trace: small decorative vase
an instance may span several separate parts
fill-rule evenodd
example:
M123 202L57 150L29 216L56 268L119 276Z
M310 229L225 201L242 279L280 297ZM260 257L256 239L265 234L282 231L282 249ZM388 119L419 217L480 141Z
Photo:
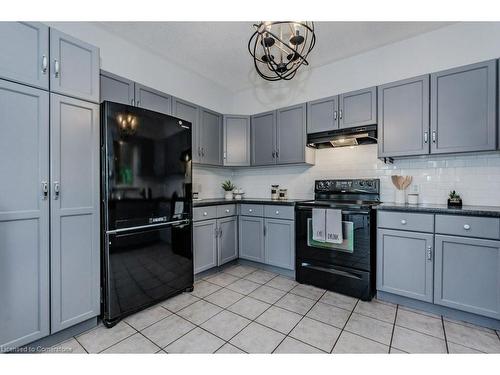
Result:
M226 200L232 200L233 198L233 192L231 191L226 191L224 196Z
M396 189L395 192L395 203L401 204L405 204L406 199L405 198L405 191L403 190Z

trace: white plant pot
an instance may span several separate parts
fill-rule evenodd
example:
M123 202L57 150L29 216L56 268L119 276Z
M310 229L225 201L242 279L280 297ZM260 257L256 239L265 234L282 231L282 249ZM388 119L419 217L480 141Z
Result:
M406 203L405 191L404 190L400 190L396 189L395 192L395 203L402 204Z
M232 200L233 198L233 192L231 191L226 191L224 196L226 200Z

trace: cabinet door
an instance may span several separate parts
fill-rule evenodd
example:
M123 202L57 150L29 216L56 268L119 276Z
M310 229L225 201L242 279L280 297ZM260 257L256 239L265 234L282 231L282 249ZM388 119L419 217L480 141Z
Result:
M217 220L219 232L218 241L218 264L219 266L237 258L238 258L238 236L237 219L236 215L231 217L223 218Z
M489 61L435 73L431 75L431 153L447 153L473 151L494 150L496 146L496 73L496 60Z
M252 116L251 119L251 129L252 135L251 139L252 153L252 165L267 165L276 164L276 158L275 154L276 148L276 111L272 111Z
M100 314L100 226L99 197L100 181L99 150L99 106L88 102L53 94L51 94L51 149L50 153L51 175L51 327L51 333L56 332L96 316Z
M135 83L135 100L136 106L146 109L165 114L169 115L172 113L171 108L171 96L154 89L148 87L140 84Z
M378 157L421 155L429 154L429 76L426 75L384 85L378 87Z
M302 104L280 109L277 112L277 143L276 147L277 163L281 164L300 163L305 161L306 135L306 103Z
M199 145L200 132L199 121L199 107L196 105L182 100L177 98L173 98L173 108L172 112L173 116L180 118L192 123L192 161L199 164L201 156L201 148Z
M295 262L295 242L294 221L289 220L271 219L265 219L265 231L265 263L276 266L293 270Z
M54 29L50 29L50 54L51 62L50 69L51 73L50 84L50 91L97 103L98 103L100 98L99 91L99 49L96 47L61 32Z
M193 238L194 260L194 273L196 274L211 268L217 266L217 238L216 236L218 228L216 219L203 221L193 223Z
M42 189L42 183L49 180L49 96L47 92L22 85L0 80L0 161L0 173L2 177L0 199L0 352L8 348L17 347L49 335L49 202Z
M434 303L445 306L497 319L500 319L500 241L496 241L452 236L436 235L435 274Z
M3 78L48 90L49 86L49 28L41 23L23 22L0 22L0 78Z
M313 101L307 103L307 132L308 134L326 131L331 131L339 128L338 117L338 96L332 96L334 97L325 98Z
M428 302L432 302L433 298L433 264L432 257L433 235L424 233L378 229L377 234L377 289L383 291Z
M250 116L244 116L226 115L224 118L224 126L223 130L224 138L224 144L223 161L225 166L250 166Z
M264 253L264 238L263 233L264 223L264 219L259 217L239 216L239 258L260 262L264 262L265 258Z
M100 95L101 101L109 101L129 105L135 105L134 96L134 82L125 78L121 77L105 71L101 70L100 79Z
M201 163L211 165L222 165L222 117L220 114L204 108L200 108L200 129Z
M377 94L376 87L369 88L342 94L339 101L339 111L338 115L340 128L348 128L376 124L377 120Z

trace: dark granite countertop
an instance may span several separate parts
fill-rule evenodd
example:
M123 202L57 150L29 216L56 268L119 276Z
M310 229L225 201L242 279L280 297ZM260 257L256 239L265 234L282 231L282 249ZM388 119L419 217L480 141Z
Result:
M267 198L246 198L239 200L227 200L223 198L210 198L208 199L193 200L193 207L199 207L216 205L244 203L245 204L254 204L277 205L283 205L294 206L296 202L306 201L303 199L289 199L284 201L280 200L274 200Z
M382 203L374 207L378 210L397 211L429 213L444 214L456 215L471 216L477 216L500 217L500 206L479 206L465 205L461 208L448 208L448 206L444 204L421 204L415 205L392 203Z

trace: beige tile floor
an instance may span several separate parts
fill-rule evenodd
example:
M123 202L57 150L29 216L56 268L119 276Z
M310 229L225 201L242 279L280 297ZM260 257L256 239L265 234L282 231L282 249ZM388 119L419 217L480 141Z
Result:
M125 319L111 329L100 326L57 345L57 352L68 353L173 353L500 353L500 332L394 305L375 300L367 302L310 286L298 284L293 280L284 276L245 265L231 265L196 282L192 293L184 293Z

